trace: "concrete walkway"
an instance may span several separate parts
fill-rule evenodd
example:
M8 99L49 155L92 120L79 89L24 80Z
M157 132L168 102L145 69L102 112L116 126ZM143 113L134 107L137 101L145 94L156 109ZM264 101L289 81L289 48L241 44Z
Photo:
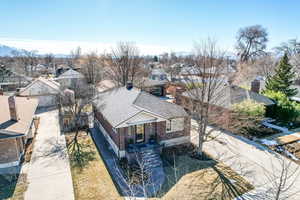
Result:
M282 168L280 164L282 160L289 164L289 160L282 156L257 143L240 136L233 135L225 131L213 130L213 127L208 127L209 131L212 131L212 135L217 136L217 139L204 143L204 150L215 158L220 160L244 177L256 188L238 199L258 199L262 200L266 199L270 199L270 192L275 181L275 177L279 175ZM284 194L288 195L294 193L298 194L285 199L300 200L300 181L299 170L287 181L289 185L294 182L293 186ZM192 142L196 144L198 143L197 133L192 130ZM290 170L291 173L300 167L295 163L291 161ZM196 125L193 121L192 125Z
M37 115L40 117L40 123L34 146L32 157L29 165L27 169L27 178L29 183L28 188L25 194L25 200L74 200L72 179L71 174L68 155L66 149L65 137L60 133L58 111L53 109L52 111L44 112Z

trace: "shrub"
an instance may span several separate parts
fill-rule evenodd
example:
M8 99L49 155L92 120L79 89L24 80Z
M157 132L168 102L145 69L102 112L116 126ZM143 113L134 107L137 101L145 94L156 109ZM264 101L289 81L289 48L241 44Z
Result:
M240 103L234 104L232 107L233 111L237 113L239 113L250 116L255 117L263 117L265 114L265 108L263 104L255 102L256 101L250 100L245 100Z
M295 102L289 100L289 98L283 93L278 91L278 92L270 90L266 90L263 94L277 102L277 105L274 114L275 114L275 118L281 122L287 123L290 122L295 122L300 115L300 105Z

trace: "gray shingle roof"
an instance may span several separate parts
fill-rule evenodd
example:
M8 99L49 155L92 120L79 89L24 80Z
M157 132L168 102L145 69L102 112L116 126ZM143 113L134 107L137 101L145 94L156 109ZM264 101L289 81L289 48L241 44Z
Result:
M229 109L230 109L233 104L239 103L245 100L250 99L255 101L256 102L261 103L265 105L271 105L275 104L272 100L265 96L245 89L234 85L227 85L222 87L218 88L218 91L216 91L214 96L213 96L211 101L213 105L215 105ZM193 98L193 96L196 97L198 96L193 94L202 94L199 91L201 89L197 88L199 89L194 89L187 92L182 93L183 97L184 96ZM198 93L197 92L196 90L198 90Z
M58 78L59 79L64 79L73 78L77 78L79 79L84 78L83 74L80 74L82 73L76 71L72 69L70 69L60 75Z
M187 114L182 107L172 103L167 102L145 92L143 92L139 89L133 88L130 90L126 89L126 87L122 87L116 88L98 94L98 98L93 102L96 107L108 121L114 127L125 121L141 111L149 112L167 119L176 117L180 117L187 116Z

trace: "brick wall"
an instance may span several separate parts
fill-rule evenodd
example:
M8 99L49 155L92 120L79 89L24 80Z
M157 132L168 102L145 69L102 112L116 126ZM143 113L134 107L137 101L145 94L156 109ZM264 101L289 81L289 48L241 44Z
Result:
M120 142L121 138L119 138L119 134L120 134L119 130L116 131L118 131L117 133L113 131L113 128L108 121L104 118L102 114L96 110L94 111L95 115L95 118L100 122L103 127L107 132L110 136L111 138L121 151L122 149L120 147L119 140Z
M166 129L166 123L165 121L157 123L157 136L158 142L162 141L163 140L171 139L184 136L189 136L190 134L190 126L191 120L190 122L190 117L185 117L184 120L184 129L183 131L169 132L167 134Z

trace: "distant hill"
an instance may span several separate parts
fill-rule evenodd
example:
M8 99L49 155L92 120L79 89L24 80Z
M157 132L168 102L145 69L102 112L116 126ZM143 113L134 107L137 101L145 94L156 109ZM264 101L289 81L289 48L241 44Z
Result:
M20 51L16 48L3 45L0 45L0 56L11 56L12 55L11 52L14 51Z

